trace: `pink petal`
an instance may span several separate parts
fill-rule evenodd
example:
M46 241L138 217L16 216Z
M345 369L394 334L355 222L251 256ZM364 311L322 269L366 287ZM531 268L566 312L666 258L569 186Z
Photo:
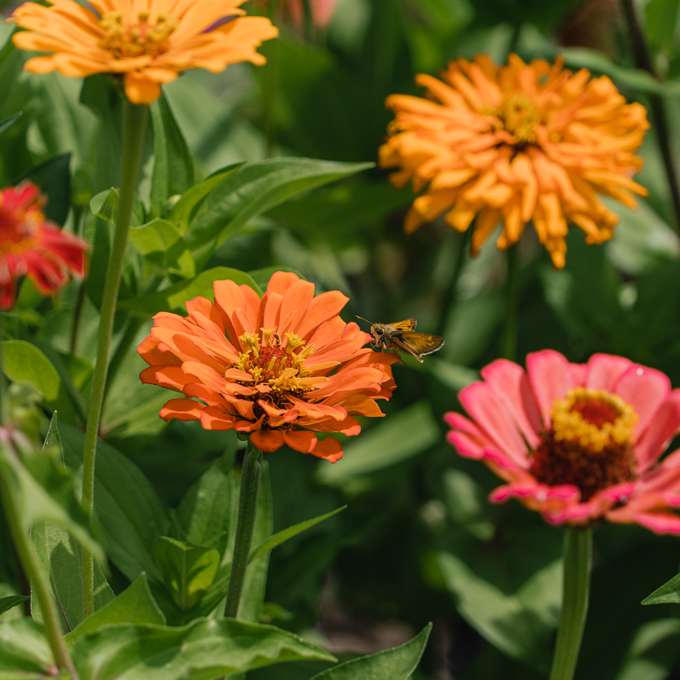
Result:
M540 410L545 428L549 430L551 423L551 416L554 402L565 397L567 392L575 386L569 363L564 356L554 350L544 350L527 355L527 370L531 386Z
M501 359L493 362L481 370L481 374L485 381L489 384L508 410L524 436L531 449L535 449L541 441L538 432L541 428L540 416L536 402L525 373L521 366L508 360Z
M588 366L585 364L571 363L569 364L573 382L575 387L577 386L581 387L586 385L587 376L588 372Z
M593 354L587 364L587 376L585 386L593 389L609 391L613 393L620 378L633 363L629 360L619 356L604 354Z
M680 517L669 513L624 513L616 510L607 514L606 517L609 521L620 523L636 523L658 534L669 534L680 535Z
M635 454L638 461L638 473L642 474L647 470L657 461L680 427L680 390L676 389L672 391L667 400L663 403L654 416L654 421L642 435L635 447Z
M459 394L459 400L473 420L491 440L497 448L510 457L521 467L528 467L527 448L511 416L492 388L484 382L475 382L463 389Z
M633 407L638 416L638 422L636 428L637 438L643 435L658 410L670 393L670 380L666 375L657 370L633 364L628 369L620 378L614 392Z

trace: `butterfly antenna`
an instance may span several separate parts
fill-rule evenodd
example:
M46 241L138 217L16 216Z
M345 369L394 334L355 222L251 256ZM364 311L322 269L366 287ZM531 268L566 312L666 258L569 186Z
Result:
M366 322L372 325L373 325L373 322L369 321L366 319L357 315L355 315L355 318L357 318Z

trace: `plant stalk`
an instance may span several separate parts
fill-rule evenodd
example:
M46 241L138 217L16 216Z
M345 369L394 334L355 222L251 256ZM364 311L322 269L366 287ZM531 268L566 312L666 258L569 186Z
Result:
M4 427L8 421L6 387L7 383L4 371L4 340L3 336L4 328L4 312L0 311L0 427Z
M231 618L237 617L246 571L250 556L251 545L256 515L261 473L261 451L248 442L242 470L239 499L239 509L231 573L224 617Z
M517 344L519 297L519 274L518 245L514 244L507 249L506 253L507 261L506 284L506 319L503 337L502 357L514 361L516 356Z
M563 562L564 575L562 608L550 680L572 680L576 668L588 610L590 579L590 564L592 548L592 529L583 530L570 528L565 531Z
M36 554L27 531L21 524L17 507L17 500L14 490L15 485L8 480L6 474L0 474L0 493L7 523L22 566L28 578L39 603L43 618L46 635L56 663L59 669L69 670L72 678L77 679L77 675L62 636L61 624L57 609L49 583L45 575L42 571ZM6 448L5 443L0 443L1 447Z
M83 504L91 518L93 513L96 447L107 378L109 356L118 294L133 208L148 115L148 106L133 105L125 98L123 108L123 145L119 203L113 241L101 305L97 353L86 429L83 462ZM94 561L92 553L83 549L83 596L84 618L94 613Z
M672 147L670 130L663 100L659 94L647 93L653 125L656 133L669 186L674 212L676 230L680 231L680 186L678 180L678 172ZM656 80L661 80L655 70L649 50L645 40L644 34L637 9L634 0L621 0L622 8L628 30L635 66L650 73Z

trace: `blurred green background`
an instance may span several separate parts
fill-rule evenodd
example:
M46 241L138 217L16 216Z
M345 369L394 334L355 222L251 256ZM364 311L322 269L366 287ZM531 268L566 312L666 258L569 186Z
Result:
M339 289L351 298L343 316L387 322L415 316L420 330L443 334L447 345L421 365L411 360L394 368L398 387L382 421L365 423L363 435L346 443L346 457L336 466L284 449L269 455L276 530L347 504L350 508L273 552L267 591L268 621L326 643L343 657L372 652L407 641L429 621L435 622L432 637L416 677L420 680L530 679L547 677L561 597L561 533L516 503L492 507L485 497L499 482L483 465L460 458L445 440L444 412L459 409L456 392L477 377L477 369L499 356L505 308L505 259L490 239L476 260L465 256L463 273L453 290L454 268L466 240L440 223L426 225L410 238L403 234L402 221L413 194L391 188L385 172L375 168L294 198L252 221L217 250L206 267L224 266L252 272L278 266L298 271L322 290ZM267 67L233 66L220 76L191 71L165 90L203 178L229 164L275 156L301 156L338 161L375 162L390 117L383 100L391 93L418 93L412 78L419 72L436 74L448 59L487 52L499 63L513 50L526 60L563 54L568 66L610 75L629 101L660 95L669 117L674 153L680 143L680 0L638 2L660 81L635 69L619 2L612 0L340 0L329 27L306 31L274 9L283 35L260 49L269 59ZM569 236L566 269L555 270L530 229L520 244L521 278L518 356L551 347L579 363L595 352L617 353L662 370L680 387L680 245L654 128L640 150L646 165L638 178L651 195L636 211L608 202L621 217L614 240L604 246L586 246L579 230ZM638 527L607 525L596 531L591 604L577 677L584 680L650 680L680 677L680 622L676 606L642 607L640 601L678 571L678 539L656 536ZM99 119L80 99L81 82L54 75L35 76L22 72L24 57L7 42L0 52L0 121L21 110L22 118L0 138L0 185L7 186L42 161L59 162L70 170L52 194L51 209L59 212L59 195L73 198L67 225L88 233L88 205L93 193L111 186L118 171L96 165ZM156 387L139 388L138 374L144 366L132 347L123 357L107 398L104 427L105 439L141 467L169 511L176 507L189 486L221 456L226 435L176 421L166 426L156 414L169 395ZM26 283L7 333L67 353L71 317L79 295L75 284L53 302L40 300ZM87 296L76 361L82 369L79 389L87 395L97 324L96 308ZM304 680L312 675L311 665L293 664L250 673L252 680ZM2 524L0 582L16 588L17 575ZM146 163L140 193L148 197L152 164ZM114 569L114 589L125 588L126 578ZM139 342L149 332L147 322L133 329ZM119 338L129 327L123 313L118 320ZM12 30L3 26L3 44Z

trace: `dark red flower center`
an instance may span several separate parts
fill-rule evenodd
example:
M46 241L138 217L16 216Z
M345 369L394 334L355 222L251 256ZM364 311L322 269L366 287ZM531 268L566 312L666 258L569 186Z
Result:
M553 407L551 428L543 437L533 455L530 471L538 481L551 486L570 484L578 487L581 492L581 500L585 502L598 492L620 483L634 481L637 477L636 462L632 441L633 430L638 418L632 407L616 395L603 391L580 387L569 391L566 399L556 401Z

